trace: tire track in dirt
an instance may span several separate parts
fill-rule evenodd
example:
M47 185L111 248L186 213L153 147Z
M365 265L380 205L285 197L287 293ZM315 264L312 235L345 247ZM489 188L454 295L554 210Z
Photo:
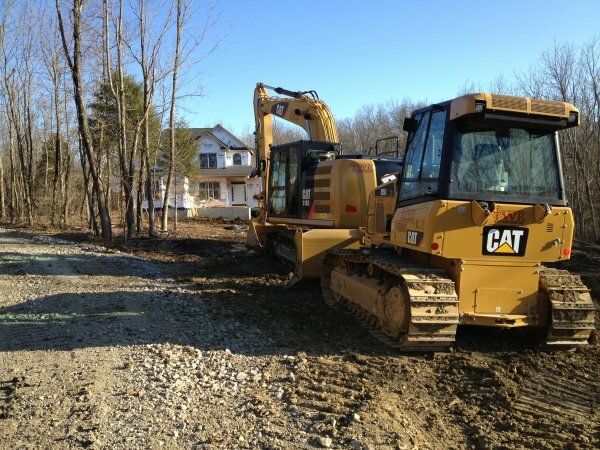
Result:
M524 445L531 445L531 440L540 448L557 444L565 445L577 441L584 445L592 444L587 436L579 435L585 425L590 419L597 424L600 423L600 417L597 413L599 397L597 382L591 369L583 367L577 374L569 374L570 367L560 361L555 368L549 369L535 377L524 380L520 385L516 400L513 404L515 418L519 421L520 435L516 440ZM529 437L524 440L523 436Z
M541 449L564 448L595 448L598 442L597 425L598 380L592 375L598 371L591 365L580 367L574 366L573 361L560 361L561 353L557 355L526 351L524 355L509 355L463 356L451 362L447 368L439 372L439 385L453 392L456 397L448 406L447 410L458 424L464 427L469 442L479 448L499 447L504 448L532 448Z
M11 411L11 407L16 395L16 392L19 386L24 380L22 377L13 377L12 379L5 381L0 381L0 420L7 419L9 418Z
M335 420L338 425L348 424L352 419L352 413L358 413L368 396L363 384L363 380L370 375L364 368L345 362L343 357L319 357L311 362L310 368L299 371L297 377L297 387L291 399L291 403L295 405L306 416L316 415L327 421Z

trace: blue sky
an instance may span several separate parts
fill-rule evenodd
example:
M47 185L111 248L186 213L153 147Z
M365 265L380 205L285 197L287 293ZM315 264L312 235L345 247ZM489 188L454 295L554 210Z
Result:
M220 19L214 30L225 37L218 50L200 64L187 70L199 71L198 81L202 86L205 96L184 99L185 117L193 127L210 126L219 122L234 132L241 132L245 126L253 126L252 93L257 81L294 90L316 90L338 119L353 116L362 105L380 103L405 98L435 102L451 99L467 81L486 87L500 75L510 80L515 72L525 70L556 42L568 42L579 45L600 34L600 0L520 0L486 1L456 0L408 1L308 0L300 1L278 0L219 0Z

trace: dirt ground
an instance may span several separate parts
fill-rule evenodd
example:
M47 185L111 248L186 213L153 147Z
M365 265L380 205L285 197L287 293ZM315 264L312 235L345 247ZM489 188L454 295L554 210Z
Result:
M352 318L323 304L318 283L304 282L286 290L287 270L244 247L245 227L243 223L185 221L180 223L178 235L162 239L142 239L105 248L79 232L39 233L0 228L0 449L68 448L129 449L164 448L230 448L475 449L600 449L600 339L594 335L591 347L569 352L543 353L535 350L531 333L461 327L453 353L403 354L383 346ZM600 300L600 251L580 248L563 268L582 274L596 302Z

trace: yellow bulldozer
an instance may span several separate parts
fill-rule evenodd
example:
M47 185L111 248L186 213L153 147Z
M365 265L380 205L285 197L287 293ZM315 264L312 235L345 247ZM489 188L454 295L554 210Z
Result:
M574 220L565 195L557 131L579 125L579 111L569 103L483 93L464 96L417 110L403 123L408 138L401 175L395 180L378 185L370 194L360 249L330 249L323 262L321 282L324 300L331 305L343 306L374 327L391 343L406 351L445 350L453 344L458 325L476 325L501 328L534 327L545 331L544 347L551 349L562 349L585 345L594 329L594 305L588 290L577 275L541 265L569 259L572 249Z
M266 248L289 263L294 273L291 284L303 278L320 278L323 258L327 250L359 248L361 236L360 228L366 226L368 197L385 176L400 172L401 160L396 156L342 154L334 118L329 108L314 91L297 92L258 83L254 92L254 106L256 130L257 167L254 174L262 176L262 191L258 198L259 210L257 217L250 224L246 241L249 246ZM272 120L274 116L298 125L307 132L309 139L273 146ZM269 95L267 89L273 91L282 97Z

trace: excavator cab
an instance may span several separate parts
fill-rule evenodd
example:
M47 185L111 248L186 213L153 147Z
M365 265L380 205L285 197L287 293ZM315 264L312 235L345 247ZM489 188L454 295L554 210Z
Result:
M314 194L315 172L319 164L325 161L334 160L340 153L340 144L302 140L294 142L271 147L270 160L270 171L267 178L269 182L268 214L272 217L281 217L303 219L309 219Z
M294 264L294 281L305 278L320 276L322 260L326 251L332 248L357 248L361 237L360 228L365 225L368 197L385 175L391 173L399 173L401 160L397 158L378 157L374 155L342 155L340 144L305 140L271 147L266 208L270 224L280 224L288 228L270 227L270 237L276 254ZM290 228L294 229L293 239L288 232Z

